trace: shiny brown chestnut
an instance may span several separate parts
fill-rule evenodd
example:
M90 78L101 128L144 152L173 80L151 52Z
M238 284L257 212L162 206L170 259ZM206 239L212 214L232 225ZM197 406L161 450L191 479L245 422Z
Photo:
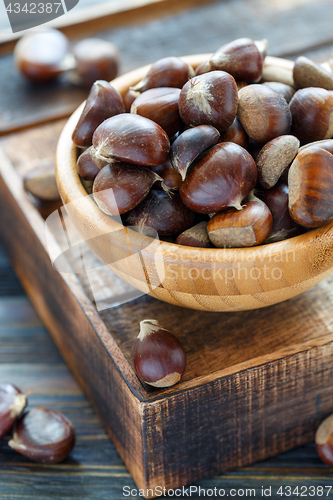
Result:
M271 231L273 223L272 215L266 204L259 200L254 201L248 201L243 207L241 211L234 208L228 209L213 216L208 223L207 227L208 235L211 241L216 247L225 248L233 248L250 247L261 244L267 238Z
M7 434L13 425L19 417L23 411L27 404L26 395L22 393L20 389L13 385L9 383L1 383L0 386L0 440Z
M143 92L149 89L159 87L172 87L181 88L190 78L194 76L194 71L192 67L181 59L177 57L167 57L159 60L152 64L144 79L130 89L136 91Z
M173 136L184 126L179 114L178 105L180 90L181 89L169 87L161 87L147 90L137 97L132 104L130 112L148 118L152 120L163 128L169 137Z
M316 146L326 150L327 151L333 154L333 139L323 139L325 140L316 141L309 143L306 144L299 148L299 152L303 151L305 149L314 146Z
M216 128L209 125L199 125L199 126L187 129L178 136L171 146L170 151L170 161L172 166L181 176L182 180L185 179L187 171L196 158L208 149L218 143L220 139L220 133Z
M238 117L248 136L260 144L264 144L274 138L288 133L291 126L291 113L288 104L282 96L265 85L253 84L241 89L238 93L239 102L238 105Z
M207 221L201 221L201 222L181 233L176 239L175 243L180 245L196 247L205 248L210 248L213 246L209 238L207 231Z
M224 71L213 71L193 78L184 85L181 91L178 104L180 116L185 123L192 127L204 124L213 126L221 132L230 127L233 122L237 112L238 93L236 83L233 77Z
M131 106L134 101L140 94L140 92L129 89L124 96L123 99L124 104L126 113L130 113Z
M289 103L296 91L293 87L284 83L280 82L276 82L272 81L273 82L264 82L263 85L267 86L273 90L278 93L285 99L287 103Z
M172 386L180 380L185 370L186 362L186 355L182 346L178 339L166 329L161 326L157 320L151 319L147 319L140 322L140 332L134 345L132 351L132 363L138 377L144 382L156 388L163 388Z
M69 42L65 35L59 31L52 28L47 30L39 31L23 35L16 45L14 51L14 57L16 65L19 70L27 79L37 83L45 83L50 81L57 77L64 71L73 67L74 62L69 50Z
M75 432L72 423L60 412L43 408L33 408L24 414L16 423L14 428L13 437L8 443L11 448L34 461L41 463L59 463L65 460L74 447L75 441Z
M170 145L169 139L165 131L157 124L151 120L142 116L129 113L124 113L105 120L95 131L93 137L93 145L96 151L96 156L101 159L108 161L113 159L147 166L159 165L165 162L168 156Z
M94 180L99 171L109 163L104 160L97 158L95 154L95 150L93 146L92 146L87 149L78 157L77 164L77 171L81 178L87 180Z
M330 467L333 467L333 414L332 414L322 421L317 430L315 436L315 447L318 454L323 463L324 463Z
M250 154L243 148L235 143L230 142L217 144L198 158L189 171L184 181L181 186L180 194L185 205L195 212L202 213L210 213L219 211L229 207L234 207L241 210L241 202L250 191L255 187L257 179L257 169L254 161Z
M171 197L166 192L152 189L144 200L136 207L122 216L122 220L124 225L133 227L137 231L143 234L155 236L156 232L161 236L177 235L194 225L196 221L196 214L187 208L183 203L178 193L173 193Z
M165 163L161 165L155 166L150 166L151 170L161 177L163 179L160 181L156 181L154 185L154 189L164 189L166 192L179 191L182 181L181 176L171 165L170 159L167 159Z
M222 46L211 56L209 60L199 66L196 71L196 74L201 74L216 70L220 70L225 71L233 76L237 80L251 83L260 81L262 75L263 65L263 56L254 41L248 38L240 38Z
M106 119L124 112L125 110L122 98L117 90L112 87L112 85L105 81L99 80L94 83L92 87L81 115L74 131L72 135L72 139L75 145L81 148L91 147L92 139L94 132L99 125Z
M296 157L290 167L288 175L289 199L289 212L294 221L303 226L311 228L319 227L333 220L333 155L327 151L316 146L312 146L301 151Z
M112 81L116 77L118 73L120 56L118 51L114 44L105 40L97 38L88 38L75 43L72 49L76 64L75 71L75 78L78 84L90 87L96 80Z
M296 60L294 64L293 72L293 76L296 88L315 87L319 87L328 90L333 90L333 75L332 71L328 71L321 65L316 63L308 58L304 56L299 56Z
M101 210L108 215L116 215L125 213L137 206L148 194L152 186L156 180L162 180L160 176L147 167L140 166L122 162L113 162L103 168L97 175L94 181L93 188L94 199Z
M288 202L289 194L288 185L284 182L279 181L273 188L265 191L263 198L264 203L267 205L272 214L273 220L273 225L270 233L264 243L270 243L280 241L295 236L304 232L304 228L299 225L291 218L288 207Z
M220 138L219 142L233 142L237 144L246 149L247 149L248 145L248 137L244 129L239 120L236 116L232 124L226 131L222 132Z
M291 133L297 137L303 145L309 142L332 138L333 134L333 92L321 88L309 87L297 91L290 102L290 108L292 116L292 124Z
M297 154L301 142L294 136L290 135L284 135L271 140L266 144L260 151L257 157L256 162L258 170L258 181L265 189L269 189L275 185L285 170L291 163Z

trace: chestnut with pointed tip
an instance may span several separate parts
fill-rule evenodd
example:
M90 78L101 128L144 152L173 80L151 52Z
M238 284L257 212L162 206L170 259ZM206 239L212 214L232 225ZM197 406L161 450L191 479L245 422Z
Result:
M75 432L72 423L60 412L44 408L33 408L24 414L16 423L14 428L13 437L8 443L11 448L34 461L41 463L59 463L65 460L74 447L75 441Z
M233 122L237 112L238 93L236 83L233 77L229 74L223 71L212 71L202 75L194 77L184 85L181 91L178 104L179 108L179 112L183 122L192 127L199 125L211 125L219 130L220 132L226 130Z
M333 467L333 414L331 414L320 424L316 432L315 437L315 447L318 454L323 463L324 463L330 467Z
M185 179L187 171L196 158L205 151L219 142L220 134L216 128L209 125L199 125L199 126L187 129L177 137L171 146L170 151L170 161L172 166L181 176L182 180Z
M243 207L241 211L233 208L220 212L213 216L208 223L207 228L208 234L211 241L215 246L223 248L235 248L250 247L261 244L268 236L272 228L273 222L272 215L265 203L257 199L256 201L248 201Z
M257 180L257 169L254 161L250 154L242 147L232 142L218 143L198 158L189 171L180 189L180 194L183 201L187 207L196 212L201 213L210 213L219 211L229 207L235 207L242 210L241 202L250 191L255 187Z
M181 89L169 87L161 87L147 90L138 96L134 101L131 106L130 112L150 119L162 127L170 138L173 136L184 126L179 114L178 105L180 90Z
M23 411L27 404L26 395L22 393L20 389L13 385L9 383L1 383L0 386L0 440L7 434L13 425L19 417Z
M92 137L97 127L108 118L121 113L124 113L125 109L122 99L118 91L111 86L107 81L99 80L93 84L81 115L74 131L72 135L72 139L75 145L81 148L91 147L92 141Z
M261 79L263 68L263 55L254 41L248 38L240 38L222 46L204 63L199 65L196 71L196 74L200 74L210 72L214 70L220 70L225 71L233 76L236 80L243 81L250 83L257 82Z
M252 84L241 89L238 94L238 117L246 132L249 137L260 144L264 144L274 138L288 133L290 129L292 120L290 109L286 101L282 96L265 85L257 84Z
M108 164L108 162L104 160L97 158L95 154L95 150L93 146L92 146L87 149L78 157L77 164L77 171L81 178L85 180L94 180L100 170Z
M288 176L289 198L289 208L290 214L294 221L303 226L311 228L319 227L333 220L333 155L327 151L316 146L312 146L303 150L297 155L289 169Z
M157 124L151 120L142 116L129 113L124 113L105 120L96 130L93 136L93 145L96 151L96 156L101 159L108 161L113 160L123 161L140 165L149 166L159 165L165 162L168 156L170 145L169 139L165 131Z
M140 332L134 345L132 351L132 363L137 376L144 382L154 387L159 388L171 387L180 380L185 370L186 362L186 355L182 346L177 338L167 330L161 326L157 320L151 319L147 319L140 322Z
M124 225L133 227L139 232L143 234L155 236L156 232L161 236L177 235L194 225L196 221L196 214L185 206L178 193L174 193L170 196L167 192L152 189L144 200L136 207L122 216L122 220Z
M156 180L163 180L160 176L147 167L140 166L122 162L114 162L104 167L97 175L94 181L93 190L94 199L101 210L108 215L116 215L125 213L134 208L144 200Z
M152 88L161 87L171 87L180 88L194 75L194 71L192 67L181 59L177 57L166 57L159 60L152 64L145 77L137 84L130 89L132 90L142 92Z
M152 171L159 175L162 179L161 181L157 181L154 185L154 189L164 189L166 192L179 191L182 181L181 176L171 165L169 157L164 164L156 166L152 166L150 167Z

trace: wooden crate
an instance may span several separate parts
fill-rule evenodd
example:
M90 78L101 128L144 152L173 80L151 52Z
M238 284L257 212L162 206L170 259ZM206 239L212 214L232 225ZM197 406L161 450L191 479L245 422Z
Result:
M156 486L175 488L224 471L260 460L312 440L317 424L333 410L333 276L327 279L307 292L284 303L258 310L230 313L212 313L189 310L167 304L145 296L125 304L98 312L93 302L90 286L84 274L60 274L53 268L46 248L45 223L22 189L22 174L41 162L53 158L57 140L65 121L60 121L1 138L0 173L0 226L2 237L14 266L35 307L72 371L95 408L138 486L146 491L147 496L154 496ZM143 387L134 374L130 362L131 347L138 332L139 321L145 318L156 318L180 339L187 354L187 368L182 382L170 389L154 390Z

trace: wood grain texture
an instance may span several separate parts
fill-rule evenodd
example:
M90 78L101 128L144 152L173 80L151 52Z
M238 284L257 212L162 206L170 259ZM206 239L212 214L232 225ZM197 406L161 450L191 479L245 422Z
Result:
M0 142L6 153L1 160L2 173L0 207L5 216L0 230L18 272L36 307L70 367L94 405L125 463L139 486L149 488L159 485L177 487L237 467L257 461L311 440L318 423L333 410L332 367L332 277L325 280L307 292L286 302L262 309L228 314L186 310L145 296L126 304L97 313L89 299L94 300L87 278L65 275L61 277L52 269L46 253L41 220L23 191L20 175L30 168L17 152L19 143L26 159L32 164L55 148L55 134L60 132L60 124L50 125L2 138ZM184 378L181 383L169 389L158 391L144 387L138 382L129 364L130 352L143 316L156 318L180 338L186 351L188 363ZM53 380L45 364L38 369L48 375L43 380L45 395L49 385L56 393L59 382L66 388L65 371L59 367ZM25 371L31 386L38 381L35 373L26 362L19 373L7 364L6 371L11 380L19 384L21 374ZM261 468L259 478L245 474L245 483L258 486L258 481L268 480L277 485L276 472L263 473ZM238 473L222 476L220 480L230 488ZM27 246L34 248L34 253L22 254L21 242L24 237ZM219 478L199 484L218 484ZM327 478L315 472L324 485ZM68 384L69 398L75 388ZM100 273L101 286L108 285ZM296 475L293 480L295 485L302 476ZM15 222L16 232L9 231Z

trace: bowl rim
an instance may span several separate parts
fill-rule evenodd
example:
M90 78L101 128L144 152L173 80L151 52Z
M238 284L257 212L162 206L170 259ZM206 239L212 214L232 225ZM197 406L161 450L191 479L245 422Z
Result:
M104 234L125 229L126 237L131 240L131 248L143 248L153 253L155 248L151 245L154 239L128 228L102 212L92 198L87 194L76 169L77 149L72 140L72 134L85 104L85 100L74 112L68 120L59 139L56 156L56 177L60 195L64 205L80 200L80 206L75 208L78 215L86 219L86 225L94 229L96 234ZM294 253L316 242L320 244L320 240L327 237L329 232L333 234L333 221L323 226L282 241L250 247L238 248L203 248L181 245L160 240L160 251L164 258L178 259L209 263L219 262L234 263L250 260L263 261L268 257L272 259L278 256ZM124 96L129 86L133 86L143 78L151 65L146 65L123 75L113 80L112 85ZM265 67L274 66L290 72L294 63L288 60L267 55L265 59ZM180 57L195 68L202 62L206 60L211 54L199 54Z

